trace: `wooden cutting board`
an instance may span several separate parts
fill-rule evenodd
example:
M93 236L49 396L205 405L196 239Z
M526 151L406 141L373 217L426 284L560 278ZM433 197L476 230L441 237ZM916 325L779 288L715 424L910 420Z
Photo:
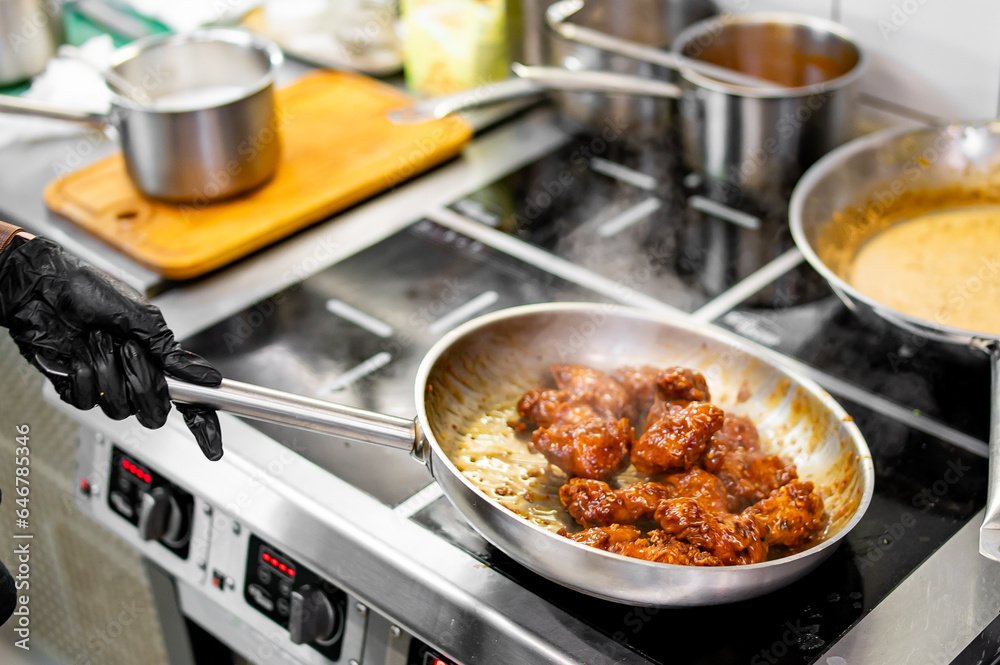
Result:
M384 83L348 72L321 71L312 73L276 93L282 145L281 160L272 180L256 191L232 200L204 206L166 204L143 198L129 180L119 153L55 180L46 187L44 195L47 207L150 269L172 280L190 279L226 265L338 211L397 184L457 154L472 135L471 127L454 117L421 124L394 125L385 117L388 110L412 104L410 96Z

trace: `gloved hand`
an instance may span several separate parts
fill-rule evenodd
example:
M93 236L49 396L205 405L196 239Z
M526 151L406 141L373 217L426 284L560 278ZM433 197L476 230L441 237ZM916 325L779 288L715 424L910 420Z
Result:
M218 386L222 375L198 355L182 350L157 309L131 288L85 265L47 239L34 238L17 247L9 247L0 254L0 325L7 327L23 356L38 368L58 366L67 371L67 377L48 376L64 401L83 410L99 405L107 416L120 421L134 413L141 424L154 429L164 425L170 406L164 372L179 379L207 386ZM222 456L221 429L214 409L177 404L206 457L214 461Z

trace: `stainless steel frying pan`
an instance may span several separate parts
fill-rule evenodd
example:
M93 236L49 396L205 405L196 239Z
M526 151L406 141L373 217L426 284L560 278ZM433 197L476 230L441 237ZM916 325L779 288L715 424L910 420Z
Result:
M831 223L852 224L855 228L846 230L862 237L878 219L890 213L908 194L927 192L929 200L934 192L955 191L954 205L961 205L963 195L979 203L1000 203L1000 195L997 191L997 174L1000 170L1000 122L986 125L951 125L918 129L889 129L851 142L829 153L809 169L795 188L790 203L790 222L793 238L809 263L825 278L836 294L862 318L879 318L918 338L954 346L965 345L989 353L993 376L991 409L989 490L985 521L981 528L980 552L991 559L1000 560L1000 336L954 328L904 314L878 302L853 288L821 256L818 246ZM937 209L950 207L947 198L937 201ZM850 210L855 212L849 215L837 214Z
M707 326L665 319L662 315L600 304L548 304L513 308L478 317L447 335L430 350L419 367L415 387L418 416L412 421L229 381L214 389L168 380L170 395L175 401L204 404L236 414L411 451L413 457L426 464L450 501L488 541L528 568L560 584L600 598L629 604L672 607L717 604L761 595L796 580L824 560L867 510L873 490L873 465L862 434L836 402L814 383L783 368L775 354ZM498 404L518 399L528 388L547 383L550 363L575 361L607 370L624 364L683 365L699 368L708 378L715 403L758 422L763 439L796 463L801 476L813 480L825 495L830 524L826 539L810 549L782 559L741 567L701 568L654 563L607 553L576 543L510 512L457 469L454 459L465 430Z

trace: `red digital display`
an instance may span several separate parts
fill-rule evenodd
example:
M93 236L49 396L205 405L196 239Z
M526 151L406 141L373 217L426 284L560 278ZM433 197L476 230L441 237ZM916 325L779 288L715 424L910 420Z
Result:
M291 577L295 577L296 571L285 563L281 562L275 557L267 552L263 552L261 555L261 560L266 563L268 563L275 568Z
M151 474L141 469L136 465L125 458L122 462L122 467L125 469L139 480L147 483L151 482L152 478Z

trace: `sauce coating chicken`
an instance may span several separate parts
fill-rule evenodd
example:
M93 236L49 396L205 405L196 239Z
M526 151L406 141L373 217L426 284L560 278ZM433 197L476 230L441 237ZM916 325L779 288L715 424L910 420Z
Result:
M696 499L704 506L712 512L727 512L729 498L724 484L717 477L698 467L693 467L687 471L669 475L664 478L663 484L670 494L670 498L691 498Z
M645 560L678 565L711 566L719 566L723 565L721 560L696 546L669 536L658 530L650 532L649 539L641 539L631 542L622 542L611 547L608 551L631 557ZM660 534L659 538L655 538L654 534Z
M711 436L723 426L724 412L710 403L693 402L680 409L670 411L650 426L635 443L632 450L632 461L639 472L653 474L678 469L687 469L694 465L701 456Z
M601 480L613 478L629 465L629 451L635 435L626 418L620 420L595 420L574 426L558 424L537 429L532 435L534 447L551 463L562 469L571 476Z
M655 404L661 410L672 402L711 401L707 383L703 375L695 370L678 367L663 369L647 366L628 366L617 369L611 377L622 385L634 404L636 413L641 413L654 408ZM651 412L646 424L655 421Z
M626 419L615 420L610 412L593 393L538 388L528 391L517 404L518 413L541 427L532 433L533 446L550 462L571 475L585 478L610 479L629 464L629 451L635 434Z
M575 393L563 390L536 388L527 392L517 404L518 413L539 426L546 427L558 424L562 425L575 426L599 419L611 418L611 413L605 409L593 395Z
M563 530L558 533L575 541L598 549L607 550L612 547L625 543L633 542L641 538L641 531L636 527L629 525L614 524L609 526L589 528L576 533L570 534Z
M571 477L559 489L560 502L584 530L570 535L564 528L560 534L588 546L634 558L663 563L708 566L751 564L766 560L770 547L793 547L805 544L823 527L824 503L811 482L797 481L796 467L762 451L755 423L744 417L725 413L711 403L708 383L699 371L678 367L627 366L608 374L578 364L556 364L549 367L558 389L538 388L528 391L517 404L518 413L539 427L532 434L534 448ZM658 477L618 489L607 484L631 462L639 473ZM661 527L645 534L632 523L653 518ZM646 426L638 440L630 424L639 414L646 415Z
M813 482L795 480L771 492L768 497L747 508L744 512L755 516L766 527L764 538L770 546L781 545L791 547L802 545L820 529L822 523L823 507L823 500L814 490Z
M581 365L573 364L555 364L550 366L550 370L559 389L580 394L586 394L593 397L616 418L627 418L632 421L636 421L636 411L625 388L619 383L601 371Z
M630 525L613 524L606 526L589 528L571 535L564 530L560 531L560 535L588 546L629 557L676 565L721 566L722 561L694 545L676 539L658 530L651 531L648 538L642 538L640 530Z
M583 527L606 526L613 524L630 524L640 519L652 517L660 503L671 496L670 491L663 485L653 482L637 483L623 489L613 489L605 482L581 478L573 478L563 485L559 490L560 501L574 519Z
M725 565L733 565L757 563L766 560L768 547L764 539L764 528L755 515L743 514L713 513L695 499L679 498L662 502L654 515L665 533L699 547L717 557Z
M739 512L749 505L765 498L773 490L797 478L797 473L794 465L786 465L780 457L763 453L759 448L759 435L753 423L745 417L727 414L722 427L706 445L700 464L706 471L716 474L723 483L729 496L728 511Z

